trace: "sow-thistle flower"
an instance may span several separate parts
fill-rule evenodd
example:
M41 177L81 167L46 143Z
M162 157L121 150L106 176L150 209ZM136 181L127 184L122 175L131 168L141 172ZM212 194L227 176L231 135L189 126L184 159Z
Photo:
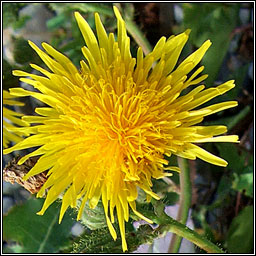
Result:
M12 131L13 127L15 129L16 126L27 126L30 125L26 122L20 119L20 118L23 114L17 112L10 109L9 107L16 106L23 106L24 104L16 99L16 97L11 95L8 91L4 90L3 91L3 142L3 148L7 148L10 142L14 142L16 143L22 140L22 137L23 133L18 131L14 132Z
M211 142L238 142L238 137L234 135L217 136L227 132L226 126L201 126L197 124L203 121L205 116L236 106L238 102L230 101L216 104L198 109L197 107L235 87L233 79L214 88L205 89L204 85L195 86L203 81L208 75L200 75L205 67L198 67L191 76L187 76L199 63L212 42L208 40L197 50L176 67L179 56L189 36L189 30L167 39L162 36L151 53L144 57L141 46L137 51L137 58L132 58L130 50L130 39L127 35L125 24L116 6L114 12L117 19L117 39L113 33L107 34L98 14L95 14L96 36L88 24L79 13L75 11L75 17L87 45L81 49L86 61L80 60L81 69L76 68L68 58L46 43L42 43L43 51L30 41L30 45L38 54L50 70L31 64L31 67L43 74L43 76L15 70L13 74L17 76L30 77L19 79L33 86L38 92L15 88L11 89L11 93L16 96L32 96L49 106L35 108L37 116L23 116L23 120L33 125L29 127L18 128L29 137L6 150L5 154L18 150L34 147L39 147L19 160L19 165L32 156L41 156L36 164L24 178L28 178L48 169L48 179L36 196L42 197L47 188L48 192L43 206L39 214L43 214L46 210L63 192L60 222L68 206L76 207L77 198L81 200L77 218L80 220L86 201L92 209L102 200L108 227L113 238L117 237L113 224L117 215L122 241L123 251L127 250L125 235L125 223L129 218L129 208L140 218L153 223L136 210L137 188L141 189L151 198L160 199L152 190L152 178L158 179L171 175L170 170L177 170L177 167L168 167L168 162L164 157L174 155L189 159L200 159L219 166L226 166L227 162L199 147L196 143ZM181 95L187 87L192 88L188 93Z

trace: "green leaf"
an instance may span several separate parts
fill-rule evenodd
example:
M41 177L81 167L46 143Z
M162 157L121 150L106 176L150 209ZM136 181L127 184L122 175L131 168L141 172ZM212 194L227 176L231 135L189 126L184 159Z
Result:
M28 43L28 41L21 37L16 37L18 38L14 38L14 45L13 56L15 61L20 64L33 63L39 64L41 61L36 52L32 49ZM24 54L25 53L27 54Z
M253 160L252 156L248 155L248 153L244 151L239 152L238 147L233 144L224 144L222 145L218 144L217 147L219 149L220 155L223 158L228 161L229 164L227 168L228 168L232 171L232 175L231 180L233 189L242 193L244 192L246 196L253 197ZM225 184L228 185L228 183Z
M165 204L166 205L174 205L178 202L179 198L179 195L177 193L173 192L167 192L166 194L166 198L165 196L163 200Z
M246 173L244 173L240 175L235 174L235 177L232 186L232 188L242 193L243 191L245 194L245 195L252 198L253 196L253 173L251 168L250 172Z
M61 14L54 17L48 20L47 19L46 25L49 30L54 30L58 28L63 26L63 24L65 24L67 18L64 13L61 13Z
M38 216L36 213L41 209L44 199L38 199L34 198L31 198L22 205L17 205L11 209L7 216L4 216L3 221L3 240L19 242L17 243L22 246L22 253L53 253L57 252L62 248L66 246L69 241L70 233L74 220L70 211L66 212L61 224L58 224L58 222L60 203L55 202L48 209L43 216Z
M19 86L19 78L12 75L12 70L18 67L12 66L7 60L3 59L2 74L3 89L8 90L10 88Z
M105 4L101 3L49 3L50 8L51 8L57 12L68 11L79 11L84 13L93 12L97 12L102 15L113 16L113 11L111 7L104 3Z
M254 214L253 213L253 206L246 206L238 215L238 216L233 219L228 232L227 234L227 238L226 242L228 251L231 253L252 253L253 247L253 228L254 226L253 219Z
M238 17L239 5L237 4L231 4L227 5L222 3L183 3L184 17L184 24L186 28L190 28L192 30L191 33L190 38L196 47L200 47L202 43L208 39L212 40L212 45L203 58L202 63L205 67L205 73L210 75L206 81L206 85L212 85L216 79L220 68L229 46L230 40L230 34L237 24L239 15Z
M15 22L14 21L13 28L16 29L20 29L25 26L26 22L31 19L31 16L26 15L21 17Z
M228 162L228 164L227 168L228 168L238 173L242 172L241 171L244 167L245 161L245 157L244 155L240 155L237 147L235 144L227 143L223 144L216 144L216 146L218 149L220 153L220 157L224 159Z
M229 192L230 194L230 189L232 185L232 180L229 176L225 175L224 174L221 178L221 179L218 186L217 191L218 198L225 198L225 197Z
M16 24L16 26L19 25L24 25L26 20L26 18L21 18L21 20L19 20L19 12L23 7L27 6L27 3L13 3L9 2L11 3L3 3L3 13L2 11L3 17L3 28L6 28Z
M220 157L225 159L228 163L227 169L228 168L234 171L239 174L246 173L249 171L244 168L247 168L247 166L252 166L253 164L253 160L252 156L248 154L249 153L245 151L240 148L235 144L227 143L223 144L216 144L217 147L220 153Z
M71 4L74 6L71 8L76 9L77 9L84 12L97 12L102 15L113 16L113 11L111 6L107 6L105 2L104 4L102 3L97 4L93 3L81 3L83 4L78 3L76 4Z
M235 83L236 85L232 90L228 91L226 95L227 95L229 99L234 99L238 98L239 94L239 93L243 87L244 86L244 82L250 66L249 62L248 64L243 64L245 65L238 67L240 68L235 69L233 73L229 75L229 79L235 80Z

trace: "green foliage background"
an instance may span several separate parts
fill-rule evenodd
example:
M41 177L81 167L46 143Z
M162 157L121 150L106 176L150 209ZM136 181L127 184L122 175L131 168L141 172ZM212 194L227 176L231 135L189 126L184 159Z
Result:
M247 55L240 51L242 45L249 51L250 43L243 45L247 31L241 21L239 13L242 8L252 10L252 3L181 3L177 4L183 11L182 21L170 23L169 31L165 31L162 35L178 34L188 28L192 29L189 41L182 53L181 60L200 46L205 40L210 39L213 44L201 62L205 67L205 73L210 74L205 84L210 87L223 80L236 79L236 88L227 94L216 99L216 103L225 100L238 100L239 105L236 109L217 114L210 118L205 120L204 125L219 124L227 125L231 134L238 134L243 142L237 145L221 143L215 145L207 144L206 148L210 151L215 153L229 162L228 167L224 169L206 164L201 161L196 161L196 167L191 174L192 184L194 186L191 209L196 230L222 246L227 251L233 253L251 253L253 249L253 153L252 145L248 148L250 127L253 123L252 100L244 84L253 57L251 52ZM81 237L74 237L71 233L71 227L76 222L72 211L66 213L65 218L60 226L56 217L59 213L57 201L42 217L35 214L40 208L42 201L31 196L28 201L24 201L10 209L3 219L4 252L19 253L31 253L82 252L86 249L93 252L121 252L121 241L114 243L107 229L102 227L104 222L104 215L101 211L100 207L91 212L86 212L84 218L87 227ZM113 14L111 3L3 3L3 28L18 32L25 28L27 23L36 17L28 15L20 15L22 10L32 5L45 9L51 14L51 18L47 19L45 24L50 34L50 44L65 54L77 65L83 57L80 50L84 42L73 15L74 11L80 11L94 30L94 11L98 11L107 31L113 33L116 29L116 21ZM4 57L3 64L3 88L7 89L11 87L19 86L17 78L11 75L11 70L17 68L30 71L29 63L42 64L40 60L28 46L27 39L20 35L13 34L11 39L13 52L12 60ZM150 41L142 41L147 47L162 36L156 32L153 37L149 30L154 30L155 23L149 24L144 21L140 12L145 9L147 4L126 3L119 4L132 34L132 53L136 53L136 42L140 41L142 35ZM160 195L165 205L173 205L178 202L178 195L179 179L176 173L172 178L173 185L168 184L162 180L154 181L154 190ZM127 226L127 233L129 250L135 250L138 246L146 241L152 241L151 230L148 226L142 226L139 230L135 230L132 225L132 217ZM142 212L153 206L144 205L144 194L139 197ZM165 4L167 8L174 8L173 4L163 3L160 7L156 4L160 12ZM31 112L34 102L31 106L23 111ZM176 159L171 158L170 163L176 163ZM97 222L96 229L90 225ZM161 30L161 21L159 25Z

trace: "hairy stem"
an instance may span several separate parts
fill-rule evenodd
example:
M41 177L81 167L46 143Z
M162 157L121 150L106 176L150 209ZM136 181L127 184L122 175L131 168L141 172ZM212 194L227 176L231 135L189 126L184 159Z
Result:
M186 224L188 218L189 210L191 202L191 188L190 173L188 165L188 161L186 159L178 157L178 164L181 170L180 177L180 204L178 213L177 217L177 221L178 221L183 224ZM168 251L168 253L178 253L181 244L182 238L181 236L177 236L176 234L173 234L171 242Z
M224 253L224 251L210 241L205 238L194 231L190 229L183 224L182 224L175 220L169 217L166 217L166 219L158 228L153 231L161 234L161 236L166 234L166 232L171 232L176 234L190 241L202 249L209 253Z

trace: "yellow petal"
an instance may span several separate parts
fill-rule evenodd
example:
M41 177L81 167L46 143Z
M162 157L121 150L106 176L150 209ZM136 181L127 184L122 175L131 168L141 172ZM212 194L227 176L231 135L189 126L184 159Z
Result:
M117 214L119 225L121 236L122 242L122 246L123 252L127 251L128 250L125 236L125 232L124 217L123 210L121 206L119 200L116 206Z
M50 188L47 194L47 196L44 202L42 209L38 212L36 213L39 215L43 215L44 213L51 204L57 199L61 192L63 192L70 183L71 182L69 177L66 177L66 178L62 180L63 181L56 184L55 184Z
M100 17L98 13L95 13L95 21L97 33L97 35L99 42L100 47L105 49L108 53L109 48L108 45L108 37L104 27L100 19Z
M74 75L78 72L76 68L70 60L65 56L53 48L53 47L46 43L42 43L43 48L53 57L68 71L73 75Z
M129 202L129 204L133 211L137 216L151 224L153 224L153 221L144 216L136 210L136 206L135 201L131 201L133 202Z
M88 24L84 19L79 12L75 12L75 17L77 21L79 27L85 41L90 52L93 53L94 59L95 57L96 62L101 62L101 59L100 52L97 40L92 30Z
M195 145L191 144L189 150L190 152L195 154L198 157L203 160L212 164L224 167L226 167L228 163L224 160L219 157L216 156L199 147Z
M232 142L239 143L238 139L239 139L237 135L228 135L226 136L221 136L209 138L201 139L194 141L198 143L211 142Z
M225 102L219 103L206 107L205 109L207 109L211 111L205 115L205 116L213 114L224 110L227 109L234 107L236 107L238 104L238 102L234 101L229 101ZM203 110L202 108L201 110Z

